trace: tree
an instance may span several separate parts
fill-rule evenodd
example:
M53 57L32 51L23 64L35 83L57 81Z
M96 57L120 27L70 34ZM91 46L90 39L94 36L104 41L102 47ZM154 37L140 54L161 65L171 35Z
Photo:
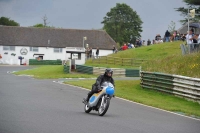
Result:
M33 27L43 28L46 27L42 24L41 23L33 25Z
M46 15L42 18L44 22L44 24L40 23L34 25L31 27L44 28L56 28L53 26L48 26L46 25L50 23L47 23L47 19Z
M14 20L10 20L10 18L5 17L1 17L0 20L0 25L11 26L19 26L19 23L15 22Z
M187 8L183 7L176 8L176 11L180 12L183 17L186 17L182 20L179 21L183 24L186 24L188 21L188 9L191 10L191 9L195 9L196 13L199 14L200 12L200 0L183 0L188 6ZM200 18L200 15L195 15L195 16L194 18L190 18L190 21L197 22L199 22Z
M172 20L169 26L168 24L168 29L170 33L173 33L174 32L176 27L176 23L173 21Z
M30 27L44 28L56 28L53 26L44 26L43 24L40 23L36 24ZM58 26L58 28L59 28L59 27ZM60 28L61 28L61 27L60 26Z
M118 3L117 2L116 7L111 8L110 12L108 12L101 23L104 24L103 29L116 41L114 42L120 43L121 46L123 42L130 42L131 39L132 43L137 38L141 37L140 33L142 32L142 28L141 26L143 22L141 20L136 11L132 11L134 10L129 6L123 3L123 4Z

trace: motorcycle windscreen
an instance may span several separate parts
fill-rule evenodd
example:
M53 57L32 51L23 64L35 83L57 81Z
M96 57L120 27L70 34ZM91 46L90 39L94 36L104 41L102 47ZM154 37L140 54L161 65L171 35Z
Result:
M113 88L109 86L106 88L106 94L111 95L111 97L114 93L114 88Z

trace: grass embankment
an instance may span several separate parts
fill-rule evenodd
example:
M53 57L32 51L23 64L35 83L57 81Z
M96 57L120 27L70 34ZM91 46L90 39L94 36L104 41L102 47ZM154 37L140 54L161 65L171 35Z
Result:
M184 42L176 41L178 42L174 42L159 44L142 47L134 49L130 49L125 51L121 51L115 54L108 55L112 57L127 58L129 58L144 59L149 61L146 61L141 64L142 68L142 71L159 72L171 74L183 75L184 76L195 77L200 78L200 53L196 53L188 55L183 56L180 48L180 44ZM107 67L114 68L118 67L123 68L131 68L131 66L118 66L110 64L104 64L94 63L90 60L86 61L86 65L90 66Z
M93 75L87 74L82 74L74 72L73 72L69 74L64 73L63 70L63 66L61 65L46 65L44 66L36 66L36 68L28 70L19 71L14 73L14 74L19 75L33 75L34 78L43 79L49 79L66 78L93 78L97 76Z
M145 89L140 87L140 82L139 80L135 81L131 80L126 80L128 81L115 81L116 83L116 90L115 94L116 96L140 103L151 106L159 108L166 110L180 113L180 112L186 115L193 116L191 115L200 116L200 106L198 103L190 101L188 101L182 98L176 97L175 96L164 93L159 92L154 90ZM91 89L91 85L96 81L94 80L89 80L85 81L73 81L65 82L65 83L83 87L89 89Z

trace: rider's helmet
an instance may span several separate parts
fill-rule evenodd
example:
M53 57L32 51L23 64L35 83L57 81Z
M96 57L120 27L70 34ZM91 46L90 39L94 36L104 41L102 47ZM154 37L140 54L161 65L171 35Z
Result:
M105 71L105 75L112 77L113 71L111 68L107 68ZM110 72L111 75L109 75Z

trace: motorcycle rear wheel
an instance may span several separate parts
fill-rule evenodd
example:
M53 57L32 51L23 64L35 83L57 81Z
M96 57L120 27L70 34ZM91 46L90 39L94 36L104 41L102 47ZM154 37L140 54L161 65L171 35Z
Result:
M103 116L107 111L109 107L110 103L110 99L105 99L103 105L104 106L100 106L98 112L99 116Z
M85 103L84 109L85 113L90 113L92 109L91 107L90 107L86 104Z

